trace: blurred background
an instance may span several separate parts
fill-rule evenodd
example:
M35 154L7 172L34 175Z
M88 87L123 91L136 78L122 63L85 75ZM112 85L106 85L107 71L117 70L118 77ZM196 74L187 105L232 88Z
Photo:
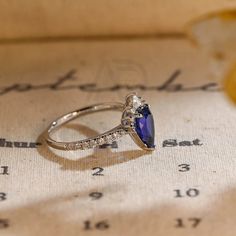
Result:
M33 41L68 40L99 38L142 37L188 37L196 43L211 58L212 76L219 78L225 78L224 86L230 98L235 101L235 65L236 19L236 14L234 10L236 7L236 0L203 0L195 1L183 0L177 1L167 0L128 0L124 1L108 0L95 1L87 0L86 1L60 0L52 2L47 0L37 1L26 0L22 1L12 0L14 1L0 1L0 43Z

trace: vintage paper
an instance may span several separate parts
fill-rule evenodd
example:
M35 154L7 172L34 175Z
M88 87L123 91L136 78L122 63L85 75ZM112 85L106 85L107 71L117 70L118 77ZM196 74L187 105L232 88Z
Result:
M235 199L236 173L236 149L236 111L221 91L222 84L210 76L208 65L209 60L186 40L153 40L86 41L59 43L8 44L0 46L0 108L1 136L0 147L0 235L5 236L35 236L120 235L132 236L143 235L197 235L234 236L236 229L235 223L236 211ZM110 101L123 101L126 94L135 90L150 103L156 123L156 151L149 153L140 150L127 135L111 147L87 151L66 152L49 149L42 140L42 134L52 120L69 111L91 104ZM77 120L55 134L56 138L63 140L75 140L84 136L95 135L112 127L118 123L120 118L120 112L103 112Z
M53 1L43 0L40 1L36 0L32 1L30 0L18 1L15 0L11 1L0 1L0 39L39 38L87 36L142 35L170 34L183 33L186 23L202 15L217 11L224 9L236 9L236 0L201 0L195 1L183 0L179 1L169 0L127 0L123 1L111 0L102 0L98 1L84 0L77 1L71 0L66 1L62 0Z

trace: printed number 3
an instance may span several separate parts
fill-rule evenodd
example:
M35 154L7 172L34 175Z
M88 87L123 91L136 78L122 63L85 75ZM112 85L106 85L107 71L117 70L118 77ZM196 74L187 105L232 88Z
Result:
M186 172L190 170L190 165L188 164L182 164L178 165L179 168L179 172Z
M6 195L7 197L6 193L0 192L0 201L2 201L6 200Z

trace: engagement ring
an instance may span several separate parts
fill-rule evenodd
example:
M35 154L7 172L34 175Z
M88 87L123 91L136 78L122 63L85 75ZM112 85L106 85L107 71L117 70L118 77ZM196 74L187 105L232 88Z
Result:
M153 116L150 110L150 106L140 97L133 93L126 96L125 104L119 103L107 103L97 104L79 109L66 114L53 121L49 127L45 135L45 138L49 146L57 149L64 150L75 150L79 149L83 150L96 147L105 144L110 144L115 141L119 139L125 135L129 134L137 145L142 149L151 151L155 149L154 138L155 140L155 134L154 121ZM87 138L82 140L68 142L56 141L50 135L63 125L79 117L90 114L96 112L106 111L108 110L117 110L122 112L121 118L121 122L119 125L112 129L96 136Z

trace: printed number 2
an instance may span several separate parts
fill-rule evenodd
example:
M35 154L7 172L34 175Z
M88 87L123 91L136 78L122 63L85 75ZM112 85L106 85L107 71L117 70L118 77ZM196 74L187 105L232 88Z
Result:
M104 174L102 174L102 173L104 169L100 167L95 167L91 170L95 170L97 171L92 174L94 176L104 176Z
M201 220L200 218L188 218L187 221L190 222L191 222L191 227L194 228L195 228L200 224ZM176 223L175 227L180 228L185 228L186 226L184 220L180 218L177 218L176 221L177 225Z

